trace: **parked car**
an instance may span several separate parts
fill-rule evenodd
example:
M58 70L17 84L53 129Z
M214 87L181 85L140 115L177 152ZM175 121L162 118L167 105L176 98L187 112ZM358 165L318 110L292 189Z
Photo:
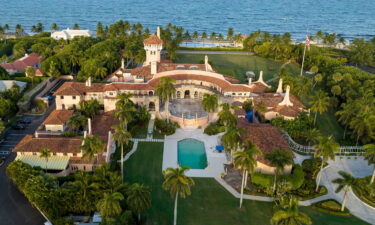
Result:
M25 130L26 128L27 127L23 124L19 123L14 123L16 124L12 125L12 129L17 130Z
M17 122L18 123L25 124L29 124L33 121L29 118L25 117L22 117L18 119Z

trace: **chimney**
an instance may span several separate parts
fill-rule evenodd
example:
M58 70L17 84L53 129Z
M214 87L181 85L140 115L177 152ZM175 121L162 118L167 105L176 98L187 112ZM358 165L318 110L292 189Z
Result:
M276 93L282 94L283 92L283 88L282 87L283 81L281 77L279 80L279 82L278 87Z
M91 87L92 82L92 78L90 76L86 81L86 86Z
M159 25L157 28L157 36L160 40L161 36L161 33Z
M248 80L248 86L251 86L252 84L252 80L251 76Z
M35 138L38 138L38 132L36 130L35 134Z
M259 78L257 82L264 83L263 78L263 71L260 71Z
M121 60L121 68L124 69L125 69L125 63L123 57Z
M291 102L289 97L290 93L290 86L288 85L287 84L286 91L283 101L280 103L278 104L281 106L293 106L293 103Z
M108 141L107 145L106 158L106 162L109 163L111 158L109 157L111 157L111 153L113 152L111 152L113 141L112 135L111 131L108 131ZM123 160L122 158L121 160Z
M88 135L92 135L92 129L91 122L91 118L88 118Z
M205 70L207 71L209 70L208 66L209 68L208 58L207 54L206 56L205 54Z
M157 73L157 63L158 62L154 61L152 62L151 63L151 74L154 75Z
M83 138L85 139L87 136L87 131L84 131ZM84 140L83 140L81 145L83 146L84 144Z

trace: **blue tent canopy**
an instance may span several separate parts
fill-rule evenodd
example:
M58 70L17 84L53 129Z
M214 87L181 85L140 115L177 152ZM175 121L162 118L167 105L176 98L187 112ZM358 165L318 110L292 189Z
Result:
M217 145L216 148L216 150L220 152L224 150L224 146L220 145Z

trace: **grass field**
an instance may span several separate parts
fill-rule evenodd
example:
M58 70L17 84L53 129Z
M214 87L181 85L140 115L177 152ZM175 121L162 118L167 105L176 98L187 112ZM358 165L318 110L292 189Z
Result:
M256 80L259 75L259 71L263 71L264 81L266 81L272 78L279 73L280 69L284 62L276 62L271 60L256 56L250 55L240 55L218 54L213 54L208 56L209 57L209 61L215 69L220 73L232 76L239 80L242 83L247 83L246 74L247 71L253 71L256 75ZM204 58L204 54L177 54L177 58L175 61L178 63L203 63ZM295 65L289 64L285 66L291 74L299 74L299 67Z
M239 200L235 198L212 178L193 178L196 184L192 189L192 195L184 199L179 199L178 212L178 225L185 225L252 225L250 224L259 225L268 224L272 214L273 203L245 200L242 210L238 208ZM144 213L142 215L143 224L150 225L168 225L172 224L173 218L173 201L168 192L162 189L163 178L161 173L162 167L163 143L152 143L142 142L138 144L138 149L125 164L125 178L127 182L140 182L150 187L152 195L152 207ZM346 218L332 216L315 211L308 207L301 207L301 210L309 215L312 219L314 224L325 225L339 225L352 224L361 225L366 223L354 217Z

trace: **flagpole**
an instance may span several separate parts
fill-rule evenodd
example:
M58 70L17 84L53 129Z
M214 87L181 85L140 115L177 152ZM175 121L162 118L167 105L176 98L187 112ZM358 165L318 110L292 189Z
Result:
M304 63L306 50L306 39L305 42L304 49L302 63L301 67L300 76L302 76L303 72Z

